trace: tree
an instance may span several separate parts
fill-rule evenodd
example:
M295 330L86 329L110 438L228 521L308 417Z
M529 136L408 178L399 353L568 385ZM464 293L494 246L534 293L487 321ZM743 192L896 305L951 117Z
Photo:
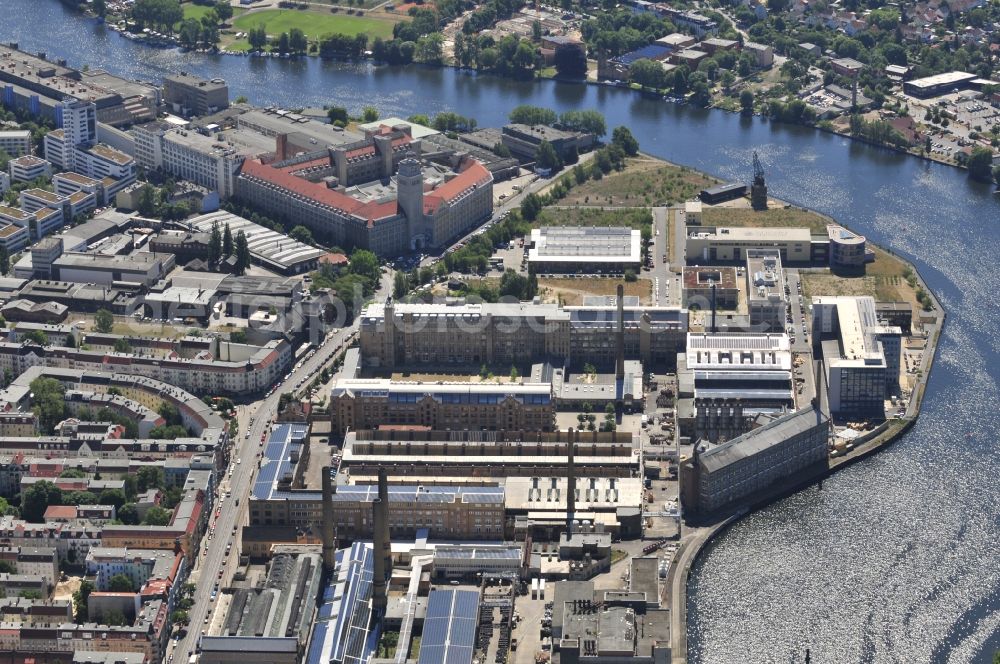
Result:
M967 163L970 178L981 181L988 182L992 181L992 166L993 154L991 150L983 147L978 146L973 148Z
M534 193L529 193L522 202L521 207L521 216L527 221L533 221L536 219L542 208L542 203L540 198Z
M27 522L40 523L44 521L44 513L49 506L62 504L62 491L50 481L44 480L34 483L23 492L21 502L21 515Z
M561 45L556 48L554 56L554 65L558 76L562 78L580 79L585 77L587 73L587 61L582 45Z
M88 613L88 600L91 593L95 590L95 586L90 580L83 579L77 591L72 594L75 611L75 618L78 623L82 623L86 620Z
M345 126L348 124L349 120L348 112L345 108L337 106L333 106L326 110L331 123L335 124L339 123L340 125Z
M289 46L292 52L297 53L303 53L307 51L308 47L308 40L304 32L299 28L290 28L288 36L289 42Z
M664 70L660 63L646 58L642 58L635 61L630 68L629 73L630 82L640 85L641 87L659 90L665 86Z
M414 56L415 61L430 64L441 64L443 57L443 43L444 39L441 33L436 32L430 34L421 36L417 41Z
M0 246L0 276L5 275L9 272L10 268L10 258L9 253L6 246Z
M117 517L124 525L138 525L139 521L138 511L136 504L131 502L125 504L119 509L117 511Z
M60 473L59 478L65 478L82 479L87 477L87 474L83 470L76 468L70 468L65 470Z
M142 522L144 525L159 526L164 526L169 524L171 519L171 512L161 507L155 506L148 509Z
M374 122L379 119L379 112L377 108L369 105L370 106L365 106L362 110L362 121L366 123Z
M103 623L109 626L125 626L127 619L123 612L117 609L110 609L105 611L101 619Z
M112 313L106 309L102 308L94 314L94 329L100 333L107 334L112 332L114 325L114 317Z
M178 37L182 46L189 48L195 48L200 40L202 32L202 26L200 22L192 17L184 20L181 24L178 33Z
M258 26L250 28L247 34L248 42L253 50L262 50L267 44L267 37L266 28L263 24Z
M45 433L50 433L55 426L65 418L65 403L64 399L65 387L62 383L55 379L46 377L40 377L33 380L29 386L32 397L32 410L38 419L40 429Z
M558 121L558 117L555 111L545 108L528 105L519 105L512 110L508 116L509 121L514 124L539 125L554 125Z
M99 496L99 504L104 505L111 505L118 509L122 507L126 502L126 497L124 491L121 489L104 489Z
M247 239L243 230L238 230L235 240L235 252L236 260L235 271L237 275L241 275L245 274L246 270L250 265L251 257Z
M402 272L396 272L394 276L393 295L396 298L402 298L409 290L409 286L405 274Z
M174 610L170 615L171 623L178 625L187 625L189 621L189 617L187 611L183 610Z
M40 346L45 346L49 345L49 340L47 334L41 330L33 330L24 335L25 340L36 344Z
M229 223L227 222L224 228L222 244L222 257L227 258L233 254L234 248L234 244L233 237Z
M208 251L208 263L213 265L218 262L221 257L222 247L222 234L217 221L213 221L210 235Z
M165 481L163 469L157 466L144 466L139 468L136 474L137 484L137 488L140 493L153 489L162 489L165 485Z
M349 269L351 273L364 277L375 283L379 280L380 275L379 260L375 253L369 250L361 249L356 249L350 256L349 265Z
M131 578L124 574L119 573L111 577L109 581L108 586L110 592L134 592L135 590L134 584Z
M214 5L214 10L220 21L224 22L229 20L233 15L233 8L227 0L220 0Z
M115 351L120 353L127 354L131 353L133 349L126 338L122 337L115 340L113 347Z
M619 126L614 129L612 135L612 144L618 146L629 156L636 156L639 150L639 146L638 142L628 128L624 126Z
M598 137L603 137L606 133L606 126L605 119L602 113L592 110L582 110L578 111L568 111L562 114L559 119L559 123L566 129L593 134Z
M289 232L289 237L304 244L314 245L315 242L311 231L306 227L302 225L297 225Z
M563 165L562 160L550 142L544 140L539 143L535 156L536 168L549 169L554 172L560 170Z
M754 95L752 91L748 89L744 89L740 95L741 114L745 116L749 116L753 114L754 106Z
M92 0L91 8L96 15L103 18L107 14L106 0Z

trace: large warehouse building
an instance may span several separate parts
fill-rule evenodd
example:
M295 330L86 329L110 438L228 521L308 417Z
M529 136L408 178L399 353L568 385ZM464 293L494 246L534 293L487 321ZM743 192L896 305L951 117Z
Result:
M532 229L528 257L529 269L534 273L592 273L623 274L627 269L638 273L641 268L641 232L635 229L612 227L576 227L561 226Z

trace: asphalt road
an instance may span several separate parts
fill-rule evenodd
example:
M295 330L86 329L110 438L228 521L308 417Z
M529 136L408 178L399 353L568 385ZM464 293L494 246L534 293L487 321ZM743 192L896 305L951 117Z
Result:
M269 397L239 408L240 432L235 443L230 465L220 477L220 492L196 561L196 566L189 579L196 587L193 604L189 612L189 628L185 638L168 648L168 655L173 652L175 661L181 662L195 652L199 636L208 626L207 622L216 603L210 597L217 580L220 588L228 585L238 565L240 528L233 534L234 526L243 526L247 520L248 498L257 466L257 455L262 449L261 437L267 434L282 392L291 391L300 380L307 382L338 355L344 342L358 330L357 318L352 325L330 333L318 350L285 380L277 384ZM251 415L254 419L253 425L246 428ZM231 493L227 498L224 490L227 486ZM231 550L227 553L226 546L232 544ZM209 549L203 549L206 541ZM209 533L215 534L208 540Z

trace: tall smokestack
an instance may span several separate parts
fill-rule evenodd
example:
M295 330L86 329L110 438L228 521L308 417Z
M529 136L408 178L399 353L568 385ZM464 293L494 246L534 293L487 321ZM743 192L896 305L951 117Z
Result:
M328 465L322 468L322 556L323 568L325 572L333 572L335 565L335 546L333 504L333 482L331 469Z
M624 381L624 288L622 284L617 285L617 321L616 344L616 379L619 381Z
M385 558L382 552L381 540L386 516L383 504L380 498L375 498L372 503L373 517L373 552L374 560L372 600L372 607L374 612L383 612L387 605L387 580L388 572L385 562Z
M567 447L567 494L566 498L567 514L567 526L566 524L567 535L571 534L575 510L576 485L575 462L575 452L576 434L575 429L570 428L568 432Z
M389 509L390 505L387 478L387 474L385 468L380 467L378 473L378 496L380 503L382 514L380 531L375 534L373 538L380 545L380 550L376 550L376 555L381 555L386 569L391 575L392 563L389 517Z
M717 308L716 301L716 284L713 280L711 287L711 323L710 332L714 334L717 332L716 321L716 312Z

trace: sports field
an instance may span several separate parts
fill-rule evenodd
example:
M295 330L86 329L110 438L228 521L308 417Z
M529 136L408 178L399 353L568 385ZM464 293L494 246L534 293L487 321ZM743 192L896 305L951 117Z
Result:
M356 35L364 33L372 37L392 38L392 26L397 22L389 17L355 16L337 13L277 9L249 12L235 19L232 24L237 31L245 31L263 25L269 36L273 37L297 27L301 29L310 40L315 40L325 35L334 34Z

